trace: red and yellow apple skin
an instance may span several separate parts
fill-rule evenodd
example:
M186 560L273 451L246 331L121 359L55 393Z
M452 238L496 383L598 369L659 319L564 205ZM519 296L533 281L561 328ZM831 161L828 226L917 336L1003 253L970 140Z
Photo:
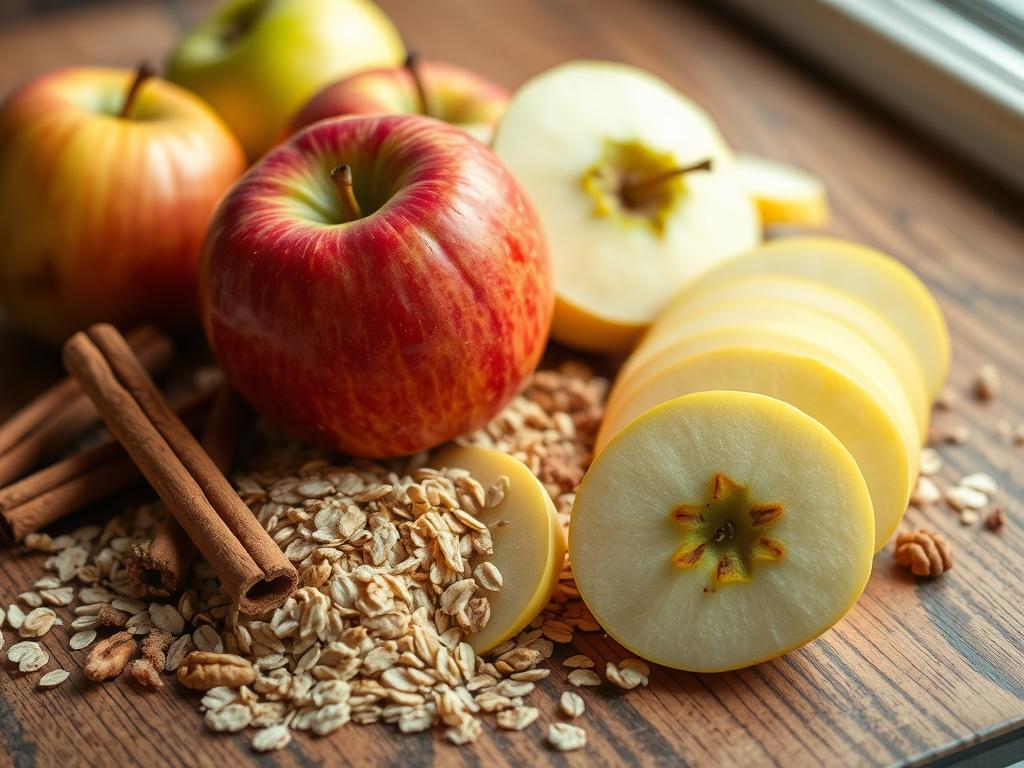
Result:
M203 321L210 344L233 385L267 418L300 437L350 454L378 457L400 455L434 446L487 422L523 386L543 353L553 310L552 272L536 213L510 171L488 148L453 126L422 116L369 116L320 121L264 156L225 198L210 228L202 270ZM362 217L347 215L331 173L340 163L349 165Z
M416 72L429 102L423 106L410 70L403 66L370 70L352 75L327 86L309 101L292 120L290 133L328 117L368 114L425 114L460 127L485 143L489 143L496 125L507 105L509 94L504 88L468 70L447 63L421 59L416 65Z
M56 71L29 82L13 93L0 108L0 239L0 298L11 320L38 337L58 344L76 330L102 320L124 326L145 319L171 324L196 321L198 265L205 232L219 200L246 168L242 149L213 111L197 97L156 77L142 83L128 118L118 117L134 75L130 70L81 68Z

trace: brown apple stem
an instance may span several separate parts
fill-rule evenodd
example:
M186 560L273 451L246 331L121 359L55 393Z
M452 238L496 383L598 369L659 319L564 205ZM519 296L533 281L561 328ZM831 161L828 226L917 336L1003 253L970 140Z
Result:
M353 179L350 166L346 164L337 165L332 171L331 176L338 192L338 197L343 209L344 221L352 221L362 217L361 209L353 189Z
M628 178L620 187L620 193L625 203L632 207L642 206L660 186L674 178L696 171L710 171L712 167L712 160L708 158L692 165L673 169L644 179L634 180Z
M420 106L421 113L426 116L431 116L427 94L425 87L418 70L419 56L414 53L409 53L404 63L404 67L409 73L415 88Z
M156 74L155 69L147 62L143 62L138 65L134 78L128 89L119 117L123 119L128 119L132 110L142 85L150 78Z

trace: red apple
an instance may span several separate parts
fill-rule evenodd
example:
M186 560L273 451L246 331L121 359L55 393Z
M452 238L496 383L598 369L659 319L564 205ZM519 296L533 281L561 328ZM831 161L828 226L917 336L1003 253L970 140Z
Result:
M126 325L143 319L174 323L196 319L198 263L206 228L220 198L245 169L243 150L214 112L197 97L166 81L121 69L80 68L56 71L29 82L11 95L0 109L0 296L10 318L30 332L52 342L61 342L74 331L101 320Z
M294 132L317 121L328 117L375 114L424 114L458 126L485 143L489 143L497 123L505 109L509 96L504 88L466 69L437 61L416 59L410 55L404 66L369 70L349 76L327 86L309 101L292 120L290 132Z
M231 382L264 416L300 437L352 454L378 457L400 455L434 446L486 423L524 385L543 352L553 309L552 275L536 212L507 168L489 149L459 129L422 116L367 116L320 121L265 155L225 198L210 228L201 275L204 326L211 345Z

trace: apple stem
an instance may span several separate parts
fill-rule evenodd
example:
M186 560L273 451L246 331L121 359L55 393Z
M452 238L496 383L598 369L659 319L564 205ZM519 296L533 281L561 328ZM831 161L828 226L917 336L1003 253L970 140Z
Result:
M404 67L409 73L414 85L420 105L420 110L423 115L427 116L431 115L425 87L418 70L419 56L414 53L409 53L404 63Z
M129 118L140 89L145 82L156 74L155 69L147 62L141 62L138 66L134 77L127 91L122 108L119 114L120 118L125 119Z
M353 221L362 217L361 209L353 189L353 179L350 165L342 164L335 167L331 173L331 177L335 184L343 210L344 222Z
M712 159L708 158L692 165L673 169L645 179L625 181L620 188L620 192L627 205L631 207L641 207L648 199L653 191L666 182L674 178L695 171L710 171L712 167Z

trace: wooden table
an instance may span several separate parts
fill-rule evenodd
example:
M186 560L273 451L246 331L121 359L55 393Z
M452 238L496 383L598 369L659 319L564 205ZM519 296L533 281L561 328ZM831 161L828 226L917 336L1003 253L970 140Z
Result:
M586 691L589 749L563 757L545 749L538 726L523 734L485 736L474 748L459 750L428 736L400 737L386 727L350 727L328 739L299 738L275 758L251 756L247 738L205 735L194 701L171 693L143 696L124 683L91 687L77 670L69 685L42 695L6 667L0 673L0 735L8 762L19 766L95 764L394 764L640 764L753 765L920 764L938 761L982 743L1019 758L1024 712L1024 451L996 434L998 419L1024 424L1024 230L1020 201L817 72L815 66L794 61L728 20L679 0L430 0L381 0L415 47L428 55L453 59L513 88L529 76L571 57L606 57L638 64L664 77L708 107L737 147L803 165L827 180L835 215L829 232L876 246L906 259L936 293L952 327L956 357L950 385L965 394L980 364L998 364L1006 391L998 402L982 406L969 400L936 422L969 424L973 435L966 445L942 448L947 484L974 470L997 477L1009 506L1009 524L1001 535L962 526L949 511L910 512L909 523L933 525L956 546L957 567L941 580L916 582L894 567L889 549L878 556L867 593L847 619L814 644L777 661L727 675L695 675L656 670L649 689L622 696L606 688ZM0 29L0 94L26 76L54 67L85 63L130 64L166 53L182 26L202 15L208 3L139 1L96 6L30 18ZM58 373L58 359L0 325L0 414L11 410ZM11 552L0 555L0 600L7 604L38 575L38 561ZM558 669L532 701L550 716L566 678ZM61 665L74 670L82 659L67 654L64 639L50 636L45 644ZM590 635L582 651L612 656L618 651L598 635Z

